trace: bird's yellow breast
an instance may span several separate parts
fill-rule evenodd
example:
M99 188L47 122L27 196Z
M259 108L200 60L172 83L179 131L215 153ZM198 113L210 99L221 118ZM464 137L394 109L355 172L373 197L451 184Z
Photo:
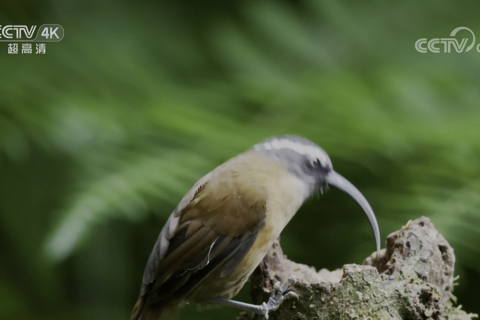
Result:
M307 192L303 183L299 179L287 172L278 175L274 180L270 181L271 185L266 189L270 190L268 195L266 217L265 222L265 226L261 229L255 242L251 249L238 267L231 276L234 278L246 276L248 278L265 256L269 249L285 227L301 206L304 200L304 196Z

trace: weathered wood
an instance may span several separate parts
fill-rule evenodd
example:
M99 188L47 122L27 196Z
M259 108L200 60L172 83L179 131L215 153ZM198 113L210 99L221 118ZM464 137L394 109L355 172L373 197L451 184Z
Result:
M382 319L435 320L439 319L462 320L473 319L475 315L465 313L460 307L453 307L453 289L455 256L453 250L445 239L434 227L428 218L423 217L414 221L410 221L400 230L388 236L386 249L367 258L362 266L351 264L345 265L342 270L329 271L325 269L316 272L314 268L292 262L285 257L279 243L275 243L264 260L255 272L252 281L252 295L254 302L259 304L267 300L275 281L285 282L291 275L299 280L288 287L299 295L300 300L286 300L277 311L270 313L269 319L273 320L356 319ZM259 319L263 317L244 313L238 318L244 320Z

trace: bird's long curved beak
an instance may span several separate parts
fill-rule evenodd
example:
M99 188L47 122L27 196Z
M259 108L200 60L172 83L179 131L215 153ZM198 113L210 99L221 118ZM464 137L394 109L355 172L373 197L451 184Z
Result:
M368 202L358 189L346 179L342 176L334 171L331 171L326 177L326 182L331 185L345 192L351 196L361 207L368 218L374 234L377 248L377 253L380 249L381 245L380 238L380 234L378 224L374 213Z

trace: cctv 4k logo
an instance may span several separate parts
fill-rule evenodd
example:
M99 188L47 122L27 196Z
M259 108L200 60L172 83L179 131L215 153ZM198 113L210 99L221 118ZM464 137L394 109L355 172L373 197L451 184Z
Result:
M62 26L58 24L43 24L37 29L37 25L0 25L0 42L8 42L8 54L17 54L21 51L21 54L32 54L32 44L27 42L42 42L36 44L36 54L46 54L46 42L58 42L62 40L64 36L64 30ZM21 43L21 50L19 50L19 43Z
M37 25L28 26L26 25L6 25L4 26L0 25L0 42L58 42L62 40L64 36L64 30L62 26L57 24L45 24L40 26L37 31Z
M415 44L415 48L418 52L423 53L431 52L434 53L441 53L439 52L448 53L456 52L458 53L469 52L475 45L476 40L475 35L472 30L466 27L459 27L450 32L450 38L434 38L430 39L424 38L418 39ZM457 34L457 33L467 37L460 39L454 38ZM480 51L480 44L478 44L476 48L479 53Z

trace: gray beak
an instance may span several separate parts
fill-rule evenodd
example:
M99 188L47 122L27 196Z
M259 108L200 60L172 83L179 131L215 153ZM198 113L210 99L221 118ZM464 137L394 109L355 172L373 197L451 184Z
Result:
M374 212L365 198L355 186L342 176L334 171L331 171L326 177L326 182L331 185L343 191L351 196L361 207L368 218L376 240L377 252L380 250L381 246L379 229Z

